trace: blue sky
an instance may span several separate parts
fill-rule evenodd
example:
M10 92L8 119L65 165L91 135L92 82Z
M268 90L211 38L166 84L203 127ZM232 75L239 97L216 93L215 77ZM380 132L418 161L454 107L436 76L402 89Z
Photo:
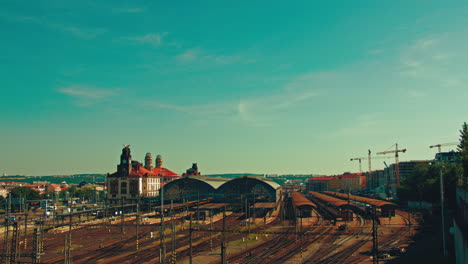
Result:
M142 161L146 152L163 155L164 166L180 174L197 161L202 173L304 173L333 174L358 170L358 164L348 159L389 149L396 142L407 151L400 160L431 159L436 151L428 145L457 141L462 123L468 120L467 87L468 3L464 1L243 1L183 1L176 3L164 1L3 1L0 13L0 70L2 95L0 171L10 174L39 175L114 172L123 144L130 144L134 159ZM383 168L382 160L374 160L373 168Z

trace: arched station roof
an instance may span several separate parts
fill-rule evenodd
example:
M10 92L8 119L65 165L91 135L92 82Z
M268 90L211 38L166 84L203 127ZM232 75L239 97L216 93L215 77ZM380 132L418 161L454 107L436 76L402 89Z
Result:
M280 185L269 179L264 178L260 177L250 176L244 176L232 179L221 185L218 189L218 194L225 196L229 200L231 196L238 197L242 195L253 195L264 196L264 201L276 202L277 198L277 192L280 188Z
M329 191L325 191L324 193L338 197L348 199L348 197L352 200L371 205L379 207L383 209L396 209L398 206L393 203L376 199L369 198L360 196L344 194L344 193L333 192Z
M170 182L163 186L164 196L164 200L175 200L179 201L186 200L195 200L201 198L206 198L213 195L217 193L217 188L223 184L227 181L227 179L218 177L189 176L183 178L177 179Z
M298 208L305 207L311 207L316 208L318 207L301 193L297 192L292 192L291 195L293 206Z

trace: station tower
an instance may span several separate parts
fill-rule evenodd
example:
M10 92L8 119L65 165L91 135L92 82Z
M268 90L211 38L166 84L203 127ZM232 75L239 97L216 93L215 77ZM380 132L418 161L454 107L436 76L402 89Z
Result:
M145 165L144 167L148 170L153 170L153 161L151 153L147 152L149 153L146 153L145 160Z
M162 156L161 155L157 155L156 160L156 168L162 168L163 164Z
M123 176L127 176L130 174L132 166L131 164L132 162L132 158L129 144L122 149L122 153L120 157L120 163L121 164L117 165L117 170L119 174Z

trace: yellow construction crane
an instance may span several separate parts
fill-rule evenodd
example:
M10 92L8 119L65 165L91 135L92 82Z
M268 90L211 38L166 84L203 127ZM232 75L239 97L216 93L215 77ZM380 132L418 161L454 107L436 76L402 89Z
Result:
M372 151L368 150L368 157L364 157L352 158L349 160L352 161L358 160L359 162L359 169L361 173L362 171L362 160L368 160L369 172L369 174L372 170L371 169L371 160L374 159L381 159L377 157L371 157L371 152ZM383 160L386 157L382 157Z
M398 149L398 145L396 142L395 146L395 150L392 150L375 153L378 155L383 154L395 153L395 182L397 187L400 186L400 181L399 166L399 162L398 157L399 157L398 153L401 152L403 153L406 152L406 149Z
M438 144L430 146L430 148L432 148L437 147L438 149L438 153L442 152L441 151L441 147L444 146L449 146L458 145L458 142L453 142L449 143L446 143Z
M359 158L351 158L350 161L358 160L359 162L359 171L362 172L362 167L361 163L363 159L364 161L366 158L361 157Z

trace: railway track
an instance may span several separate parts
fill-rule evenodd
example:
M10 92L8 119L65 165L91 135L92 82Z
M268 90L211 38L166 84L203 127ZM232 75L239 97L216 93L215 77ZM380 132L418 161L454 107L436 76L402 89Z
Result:
M323 236L331 232L336 228L334 227L327 226L323 226L318 228L318 230L313 230L314 232L318 232L318 234L313 238L311 240L309 236L304 237L306 238L305 240L303 236L299 241L299 245L296 244L295 247L291 248L286 248L281 251L283 252L280 252L279 256L275 257L272 263L283 263L288 260L297 255L297 254L301 254L301 260L304 253L304 250L306 250L308 246L320 240L322 236Z
M301 253L309 245L315 242L321 238L321 236L333 230L335 227L323 226L324 220L319 221L323 224L303 232L297 233L295 227L290 227L283 231L285 234L277 234L271 239L253 247L247 249L228 258L228 263L248 263L252 264L259 263L266 263L270 264L279 263L283 263L297 254ZM312 239L311 236L315 236Z
M285 227L278 232L271 232L271 239L235 254L228 256L228 263L264 264L262 263L274 264L294 261L298 258L298 254L305 255L304 251L315 243L319 243L319 249L305 257L302 263L359 263L364 256L356 256L356 252L370 241L370 221L363 216L356 214L356 219L345 232L341 231L336 231L337 227L328 225L330 221L319 218L303 232L296 232L295 227ZM136 249L136 242L135 219L124 222L125 233L121 233L121 225L117 223L111 224L107 222L82 224L83 227L72 229L72 258L74 263L117 263L121 262L142 263L159 263L159 224L139 225L139 250ZM213 225L213 230L210 235L210 224L198 225L192 235L193 246L192 250L193 256L204 254L214 250L219 250L221 239L222 221L215 221ZM52 233L53 229L48 233L44 233L45 254L41 257L41 263L64 263L64 242L68 231L66 224L62 233ZM189 243L189 230L181 222L180 218L174 221L178 227L175 250L173 252L171 235L166 234L167 262L174 260L181 261L188 258L190 254ZM396 222L407 225L383 226L394 232L379 237L380 249L388 249L395 245L409 230L409 220L404 213L396 212L404 220ZM226 225L229 231L225 233L227 242L238 241L246 236L247 231L239 232L236 228L242 222L239 218L242 214L233 214L226 217ZM279 218L268 225L252 228L251 233L263 232L272 225L278 225ZM150 239L149 232L154 232L158 237ZM29 253L31 247L22 249L21 253ZM28 242L32 242L32 235L28 234Z
M350 232L349 233L345 233L340 236L329 236L331 235L326 236L323 242L321 247L314 253L306 258L302 263L320 263L320 261L324 261L323 259L332 257L334 252L340 252L337 250L343 246L346 243L352 239L360 235L364 237L364 238L368 237L371 233L367 230L363 235L363 231L361 227L354 228L349 228ZM361 241L365 240L367 243L367 239L360 239ZM324 262L327 263L334 263L332 262Z
M289 228L285 230L285 235L278 235L271 239L266 242L243 251L233 256L228 257L228 263L244 263L249 264L260 263L266 259L266 258L270 257L272 253L278 251L287 244L293 243L289 241L291 239L290 236L294 236L294 228Z
M349 263L348 258L355 253L365 244L370 241L366 239L364 240L359 240L351 245L345 248L337 253L319 261L314 263L323 264L324 264L335 263L333 264L340 263Z

